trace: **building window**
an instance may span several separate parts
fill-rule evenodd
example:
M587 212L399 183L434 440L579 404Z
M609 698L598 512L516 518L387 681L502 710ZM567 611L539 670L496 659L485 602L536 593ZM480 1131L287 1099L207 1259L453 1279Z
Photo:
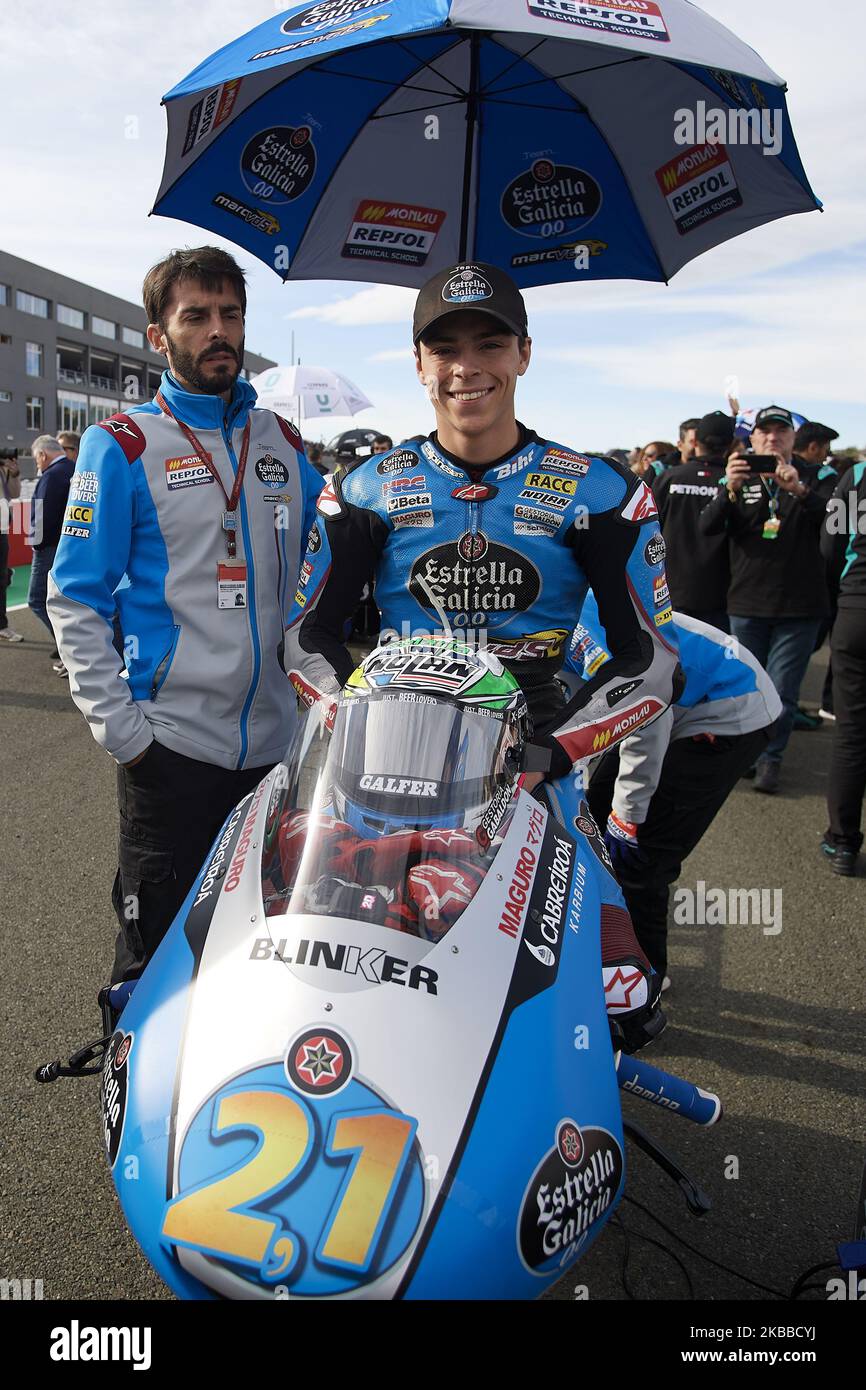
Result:
M49 307L47 299L20 290L16 292L16 307L19 311L29 313L44 318L49 318Z
M85 315L83 311L58 303L56 307L56 321L83 331L85 327Z
M89 402L89 424L93 425L117 413L120 408L118 401L103 397L91 396Z
M25 366L26 374L35 377L40 377L44 375L44 353L42 345L37 343L27 341L25 351Z
M11 344L12 340L11 335L5 334L0 334L0 345L7 345Z
M0 306L7 306L9 303L9 287L4 284L0 284Z
M96 315L91 315L91 328L93 333L114 340L116 337L116 324L112 321L100 317Z
M76 432L80 434L86 429L88 422L88 404L87 397L71 391L57 390L57 408L58 430Z
M26 399L26 428L29 430L43 430L44 405L44 399L36 396L28 396Z
M12 398L12 393L7 390L0 390L0 402L5 403L11 402Z
M123 326L122 329L122 339L124 343L140 349L144 348L144 339L143 334L139 331Z

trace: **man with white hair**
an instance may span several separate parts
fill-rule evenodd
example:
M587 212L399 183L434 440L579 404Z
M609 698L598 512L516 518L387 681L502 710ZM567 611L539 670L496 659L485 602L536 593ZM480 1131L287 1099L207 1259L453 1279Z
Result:
M31 451L39 476L31 504L31 522L33 555L28 600L29 609L46 625L55 647L54 631L46 608L48 576L52 567L63 527L71 478L74 471L74 464L56 437L44 433L32 442ZM53 669L60 677L68 675L65 666L60 659L53 661Z

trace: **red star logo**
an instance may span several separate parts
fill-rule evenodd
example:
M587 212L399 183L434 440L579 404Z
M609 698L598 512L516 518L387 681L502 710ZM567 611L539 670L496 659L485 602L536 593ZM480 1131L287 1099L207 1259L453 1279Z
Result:
M607 1006L625 1010L632 1008L631 996L633 992L640 984L645 982L644 972L639 967L626 972L619 965L605 984L604 988Z

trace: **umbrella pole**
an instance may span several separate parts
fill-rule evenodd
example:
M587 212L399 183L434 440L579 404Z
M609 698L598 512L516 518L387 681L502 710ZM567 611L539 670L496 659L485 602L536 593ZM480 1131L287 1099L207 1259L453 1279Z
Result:
M473 33L470 37L470 76L466 118L467 125L463 181L461 219L459 247L459 262L465 262L468 254L468 239L471 189L475 140L478 122L479 96L480 47L480 35Z

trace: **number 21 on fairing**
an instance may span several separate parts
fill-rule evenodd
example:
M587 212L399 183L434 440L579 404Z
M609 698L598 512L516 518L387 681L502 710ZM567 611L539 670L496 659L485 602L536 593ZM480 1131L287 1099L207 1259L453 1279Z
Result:
M161 1233L174 1243L253 1266L267 1283L283 1278L295 1266L301 1249L297 1237L284 1227L281 1218L250 1209L295 1180L307 1166L314 1143L314 1123L309 1109L299 1098L278 1089L265 1086L224 1094L215 1105L211 1133L216 1141L233 1131L252 1131L260 1140L253 1155L219 1178L207 1181L168 1203ZM333 1114L322 1151L331 1160L350 1159L338 1196L325 1221L315 1252L318 1263L364 1275L373 1261L378 1241L408 1159L418 1122L396 1111L381 1109Z

